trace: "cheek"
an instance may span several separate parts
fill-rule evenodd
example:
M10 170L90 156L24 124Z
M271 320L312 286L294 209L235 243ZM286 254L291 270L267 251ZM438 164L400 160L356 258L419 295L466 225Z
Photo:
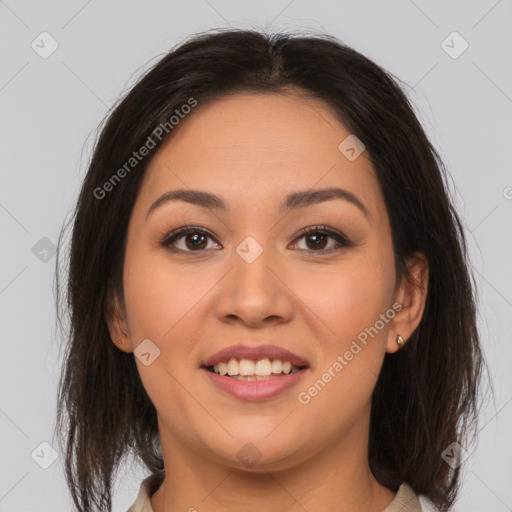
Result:
M307 293L307 286L303 288L305 294L298 293L321 320L318 326L328 326L328 330L324 327L321 331L327 333L321 340L318 336L317 364L310 378L304 381L297 397L299 408L309 418L325 416L325 411L330 411L329 415L333 420L332 424L346 428L367 407L376 384L385 352L388 324L384 323L382 328L375 331L376 322L382 322L379 317L390 309L390 281L385 273L378 271L379 267L370 265L366 262L341 269L337 272L315 282L323 285L323 293L316 291ZM317 421L305 422L313 428ZM317 428L330 430L331 426L323 426ZM311 275L307 280L312 281Z
M364 254L362 250L356 255L328 268L324 266L311 267L306 271L296 273L293 279L293 290L307 308L315 314L322 333L339 345L349 341L360 332L373 325L391 305L394 282L393 266L390 268L381 261L386 257L374 257L370 254Z
M171 294L171 288L164 286L164 278L158 268L149 268L142 259L132 262L127 258L124 274L125 297L127 313L130 323L130 331L135 344L139 343L139 338L160 339L166 328L170 328L172 324L172 314L175 310L175 304L170 302Z
M124 270L124 280L126 307L130 324L130 329L136 344L139 337L164 341L180 330L180 320L189 312L208 289L208 279L195 279L191 268L184 269L170 263L163 252L143 250L142 244L136 245L135 242L131 248L128 244Z
M377 379L385 352L389 323L394 315L394 310L390 312L394 282L393 255L377 252L368 248L352 255L335 267L318 269L314 272L303 273L303 277L297 279L294 290L318 319L316 327L318 363L309 382L305 383L302 390L305 394L300 404L310 400L311 410L318 408L319 415L323 408L331 408L343 404L343 410L333 410L333 414L342 416L356 414L369 400Z
M133 247L128 246L124 269L125 300L131 338L135 348L145 339L151 340L160 350L157 360L147 366L136 358L136 362L143 385L158 411L184 410L190 406L188 395L184 393L180 383L186 381L197 369L195 353L191 350L195 337L194 332L197 327L194 322L194 307L212 286L206 275L201 279L196 279L193 274L170 264L168 259L161 253L149 251L141 245L137 247L134 242Z

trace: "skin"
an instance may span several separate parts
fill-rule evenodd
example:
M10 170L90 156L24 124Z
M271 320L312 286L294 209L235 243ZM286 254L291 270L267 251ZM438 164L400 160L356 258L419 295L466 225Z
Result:
M398 351L397 334L407 340L421 320L425 302L428 266L421 253L407 261L414 281L396 278L388 214L367 152L350 162L337 147L350 134L326 103L294 94L239 93L197 106L161 148L152 156L129 222L124 275L125 304L117 302L108 321L112 342L120 349L130 353L145 339L150 339L162 352L148 367L135 358L142 383L156 408L167 478L150 500L155 512L180 510L217 511L383 511L397 494L376 482L367 463L371 395L386 352ZM271 399L251 403L222 393L199 368L202 362L219 350L238 343L281 345L308 360L310 368L298 384ZM396 301L403 307L308 404L299 403L297 395L315 383L363 331L374 324ZM341 187L355 194L369 211L368 218L351 202L335 199L284 214L276 208L288 192L332 187ZM166 191L193 188L220 194L232 209L226 213L178 201L160 206L145 220L149 206ZM213 233L194 249L193 233L173 243L187 253L175 254L159 245L161 237L185 225L197 225ZM311 236L296 235L300 229L320 223L346 235L355 245L345 248L329 237L317 250ZM264 250L256 260L248 264L235 250L247 236L252 236ZM249 468L236 454L248 442L257 446L259 460Z

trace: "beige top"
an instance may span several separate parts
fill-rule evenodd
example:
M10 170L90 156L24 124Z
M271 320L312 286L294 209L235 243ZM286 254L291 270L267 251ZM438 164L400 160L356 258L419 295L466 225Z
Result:
M397 492L396 496L383 512L421 512L431 509L423 508L419 498L408 484L402 483ZM161 477L158 475L151 475L142 482L139 492L135 501L127 512L153 512L150 501L150 497L159 487L161 483Z

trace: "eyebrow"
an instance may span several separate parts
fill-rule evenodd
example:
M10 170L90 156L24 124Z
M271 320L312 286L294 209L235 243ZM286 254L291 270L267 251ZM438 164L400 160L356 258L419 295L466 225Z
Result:
M368 219L370 215L368 210L356 195L342 188L328 188L294 192L289 194L285 198L279 205L279 211L288 211L301 208L304 208L330 200L337 199L348 201L357 207L365 216ZM210 209L226 212L230 210L223 198L212 193L204 191L191 189L184 190L180 189L166 192L152 203L147 212L146 221L151 213L159 207L167 203L174 201L181 201Z

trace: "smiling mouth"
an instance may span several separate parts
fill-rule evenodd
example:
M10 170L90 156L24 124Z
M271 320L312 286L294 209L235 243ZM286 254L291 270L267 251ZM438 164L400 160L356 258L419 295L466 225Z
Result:
M255 361L247 359L241 359L231 358L229 361L221 362L212 366L204 366L208 371L217 375L223 376L240 381L266 381L284 377L287 375L297 373L309 367L307 366L295 366L288 361L284 361L280 359L272 359L266 358Z

